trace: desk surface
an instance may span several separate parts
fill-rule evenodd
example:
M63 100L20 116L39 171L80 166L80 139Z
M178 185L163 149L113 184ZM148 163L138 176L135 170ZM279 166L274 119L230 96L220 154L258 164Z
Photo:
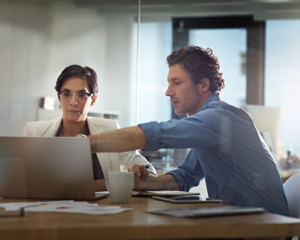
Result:
M298 173L300 172L299 169L292 169L290 170L282 171L281 170L280 175L282 182L283 183L289 178L293 175Z
M40 213L26 212L24 217L14 218L0 218L0 239L29 239L33 240L48 239L70 239L74 240L81 239L162 239L215 238L236 238L240 237L261 239L300 235L300 220L296 219L268 213L260 214L203 218L193 219L164 216L145 213L147 211L186 207L217 206L213 203L207 204L200 203L192 204L176 204L145 198L132 197L129 204L112 204L109 197L96 201L100 205L117 205L128 208L133 208L134 210L117 214L101 216L76 214L46 213ZM9 202L24 202L25 200L0 199L0 203ZM4 209L0 208L0 214L5 214Z

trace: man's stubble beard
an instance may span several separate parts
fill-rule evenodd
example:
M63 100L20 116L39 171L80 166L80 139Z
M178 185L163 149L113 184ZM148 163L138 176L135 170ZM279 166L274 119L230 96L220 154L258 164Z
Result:
M194 94L195 92L195 95L191 96L188 101L186 106L183 106L183 108L178 110L181 112L176 112L176 108L175 110L175 114L178 115L188 114L188 112L192 112L197 104L201 99L201 95L198 90L196 86L196 84L192 83L192 89Z

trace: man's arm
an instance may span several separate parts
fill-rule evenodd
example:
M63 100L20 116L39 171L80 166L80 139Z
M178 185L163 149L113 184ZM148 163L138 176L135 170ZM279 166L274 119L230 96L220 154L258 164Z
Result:
M124 152L131 151L139 149L144 149L146 146L147 140L145 135L143 131L138 125L134 127L130 127L109 131L103 132L96 134L88 136L89 140L90 138L91 149L93 153L100 152Z
M179 186L172 174L167 174L157 177L150 177L148 171L143 167L145 166L141 165L135 164L135 165L127 170L130 172L135 172L134 189L135 191L160 190L180 190Z

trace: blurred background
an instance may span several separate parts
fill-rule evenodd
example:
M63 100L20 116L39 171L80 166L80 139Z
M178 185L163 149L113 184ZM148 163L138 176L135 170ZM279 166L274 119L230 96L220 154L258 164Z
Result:
M226 83L226 87L222 93L222 99L237 107L249 104L279 109L279 113L267 121L279 122L270 132L277 158L291 161L291 157L298 158L300 154L300 106L299 94L300 50L300 2L291 0L142 0L140 34L140 72L138 122L155 121L166 121L172 118L182 118L174 115L170 101L164 95L167 85L168 66L165 59L172 51L187 44L191 44L213 49L215 55L219 58ZM116 119L122 127L135 125L136 99L137 25L138 0L0 0L0 136L20 136L26 122L47 119L60 114L60 108L54 88L57 77L64 68L72 64L77 64L93 68L98 74L99 93L97 102L91 109L91 115ZM187 150L178 151L171 150L154 154L153 159L174 159L175 165L163 165L166 169L174 167L183 160ZM41 103L41 99L50 102L51 110Z

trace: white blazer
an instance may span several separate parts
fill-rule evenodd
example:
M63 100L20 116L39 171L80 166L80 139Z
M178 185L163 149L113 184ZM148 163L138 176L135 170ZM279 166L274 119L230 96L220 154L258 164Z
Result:
M131 152L115 153L96 153L101 166L103 173L105 179L108 175L108 171L124 171L131 167L135 164L147 164L151 165L148 169L151 176L156 176L156 172L153 166L142 156L136 151L129 151ZM25 125L22 136L29 137L54 137L59 129L62 119L62 117L47 121L43 121L29 122ZM104 119L92 117L88 117L88 124L89 130L91 135L103 132L120 128L120 126L113 120Z

